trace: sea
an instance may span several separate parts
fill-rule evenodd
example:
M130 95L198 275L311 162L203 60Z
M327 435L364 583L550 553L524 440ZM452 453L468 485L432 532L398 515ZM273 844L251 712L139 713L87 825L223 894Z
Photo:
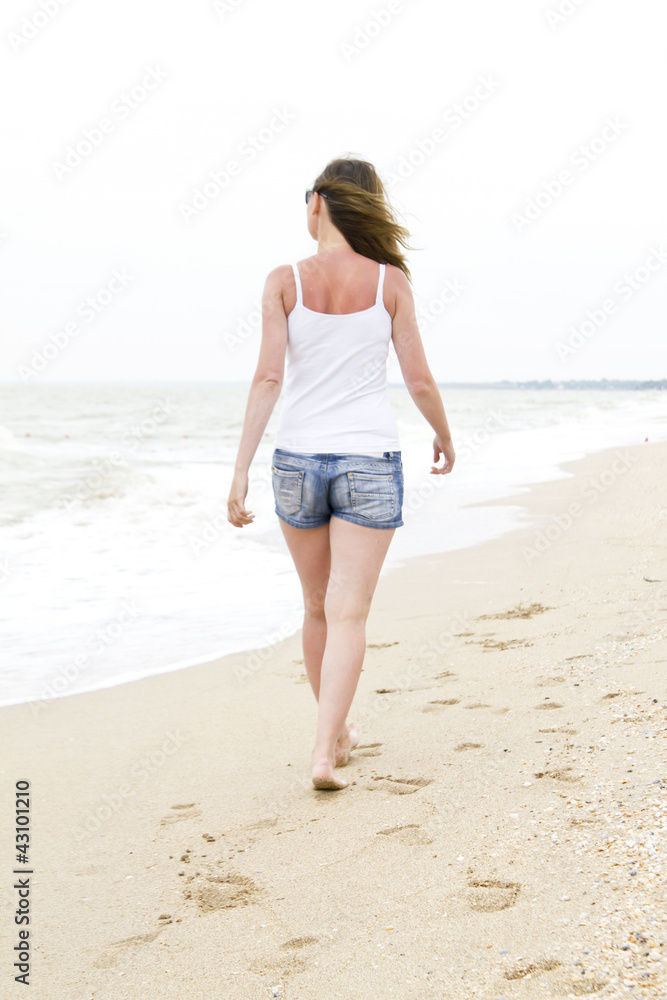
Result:
M248 395L248 384L143 384L7 385L0 389L0 644L0 706L31 702L35 710L54 698L104 688L206 662L226 654L238 654L272 645L299 630L304 612L299 581L274 513L270 467L280 403L272 416L251 468L247 506L255 515L254 523L239 530L227 521L226 502ZM389 574L413 556L471 547L529 524L522 500L531 484L568 477L561 465L595 451L667 439L667 393L659 390L452 388L441 389L457 455L454 471L446 476L431 475L433 432L402 385L391 385L388 394L398 423L405 478L404 525L395 532L381 575Z

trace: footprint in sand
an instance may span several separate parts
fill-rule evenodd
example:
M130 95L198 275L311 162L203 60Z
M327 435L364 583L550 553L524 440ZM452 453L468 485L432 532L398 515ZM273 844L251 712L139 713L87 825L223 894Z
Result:
M533 641L518 639L499 640L486 639L482 640L471 640L470 642L481 646L486 649L494 649L503 650L512 649L520 647L529 647L534 645Z
M160 825L168 825L195 817L201 815L201 810L196 809L196 803L172 805L171 809L176 811L172 814L169 814L161 819Z
M467 882L473 891L469 895L469 906L473 911L489 912L506 909L515 905L521 886L518 882L495 879L486 879L472 878Z
M397 640L393 642L377 643L368 643L366 648L373 649L385 648L399 644Z
M455 705L460 703L460 699L453 698L451 699L446 699L430 701L427 705L421 707L421 711L426 712L431 712L440 710L441 707Z
M270 981L274 983L286 982L289 977L306 971L308 964L303 958L294 952L290 953L270 951L265 956L253 960L247 967L249 972L262 977L270 977ZM277 985L270 990L269 996L277 997L284 997L284 989Z
M540 710L544 710L559 709L564 707L563 704L547 699L544 702L535 706L535 709Z
M494 614L487 614L478 616L476 620L503 619L509 619L514 618L527 619L552 609L550 606L543 606L540 602L535 602L524 608L520 605L505 612Z
M534 773L534 777L540 779L538 778L548 777L557 780L567 782L576 782L582 779L579 775L572 774L573 768L568 766L563 768L544 771Z
M488 707L492 707L485 703L476 702L468 705L464 706L464 708L469 709L474 709Z
M535 686L539 687L550 686L556 685L565 681L565 678L561 676L554 676L552 677L546 677L539 680L538 681Z
M394 827L378 831L376 835L386 836L401 843L411 846L427 845L434 841L420 828L419 824L406 824L406 825Z
M283 949L300 949L312 944L318 943L318 938L310 936L305 936L303 937L293 938L283 943L280 947Z
M244 906L257 901L256 897L261 893L260 887L251 879L236 872L230 872L221 874L203 874L196 876L184 892L184 898L195 902L199 910L203 913L224 909Z
M158 926L155 931L133 936L111 943L108 951L104 952L93 961L93 966L100 969L113 968L121 962L127 950L135 946L150 944L155 940L165 927L172 923L174 918L169 914L161 914L158 918Z
M505 979L510 980L518 980L525 979L551 971L561 965L561 961L554 959L540 959L535 962L517 966L513 969L508 970L503 973Z
M278 821L278 816L270 816L242 827L243 830L263 830L275 826Z
M453 749L456 751L462 751L468 749L472 749L481 748L485 745L479 743L469 742L462 742Z
M353 752L355 756L368 757L373 757L380 756L381 752L377 749L383 745L382 743L369 743L367 744L358 744L356 748L354 748Z
M542 733L561 733L571 735L576 735L578 731L570 728L560 727L552 727L548 728L540 729L538 731Z
M570 825L575 826L579 826L593 824L597 822L597 817L588 817L584 816L580 818L578 817L572 817L570 820Z
M446 670L435 676L434 680L448 679L458 676L454 671Z
M377 784L365 786L369 790L383 789L394 794L412 794L431 783L433 779L417 778L412 779L400 778L394 778L390 776L374 776L372 780Z
M396 693L400 690L398 689L390 689L383 688L379 689L376 689L375 692L377 694L383 694Z
M595 977L587 979L583 976L576 983L566 982L566 988L567 992L576 996L590 995L604 989L608 983Z

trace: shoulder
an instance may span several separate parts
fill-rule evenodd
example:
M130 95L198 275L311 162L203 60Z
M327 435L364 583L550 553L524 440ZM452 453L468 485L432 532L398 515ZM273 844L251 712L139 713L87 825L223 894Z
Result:
M402 269L396 265L385 264L385 276L383 292L383 297L386 308L392 318L395 318L399 303L408 299L408 302L412 297L412 292L410 282Z
M411 288L409 280L402 269L395 265L385 264L385 284L389 284L394 290L405 292Z
M271 288L282 287L285 282L290 278L293 278L293 268L291 264L284 264L276 267L268 273L266 280L266 286Z
M289 292L294 289L295 283L293 269L291 264L284 264L276 267L269 272L265 281L263 296L265 299L278 300L284 300L285 292L289 297Z

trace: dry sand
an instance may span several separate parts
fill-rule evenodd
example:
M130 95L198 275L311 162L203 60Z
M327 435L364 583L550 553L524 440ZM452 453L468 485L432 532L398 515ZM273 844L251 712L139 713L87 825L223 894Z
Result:
M522 529L473 549L415 559L380 580L368 624L368 650L351 717L360 727L361 743L343 773L351 785L341 792L314 792L308 769L316 709L301 661L300 633L258 655L246 654L93 693L1 709L6 743L2 845L4 997L28 995L12 978L16 889L12 889L14 781L26 778L32 783L32 961L30 997L64 1000L255 1000L359 1000L433 998L667 997L666 849L667 835L666 496L667 443L601 452L565 466L573 477L535 487L520 500L528 509ZM446 497L443 493L443 532L447 531Z

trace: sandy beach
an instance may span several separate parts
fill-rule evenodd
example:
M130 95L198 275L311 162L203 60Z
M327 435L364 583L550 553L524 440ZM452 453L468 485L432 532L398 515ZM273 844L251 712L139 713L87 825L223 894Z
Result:
M471 549L415 559L380 580L368 624L368 648L352 714L362 739L343 772L350 786L340 792L314 792L308 771L317 708L304 674L299 633L271 647L96 692L1 709L3 740L2 888L5 997L27 995L11 970L18 938L13 867L15 782L29 780L31 801L30 994L35 1000L255 1000L375 1000L379 997L505 1000L560 997L667 997L667 643L667 482L667 442L601 451L564 467L571 477L538 485L504 502L527 508L523 528ZM442 531L447 532L447 497L442 490Z

